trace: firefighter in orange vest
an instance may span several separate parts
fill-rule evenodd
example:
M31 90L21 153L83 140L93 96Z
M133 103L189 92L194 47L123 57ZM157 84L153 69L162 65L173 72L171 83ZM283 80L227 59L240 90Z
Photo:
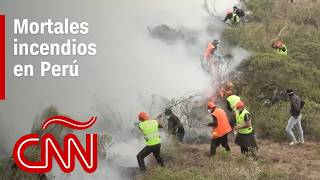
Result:
M214 54L218 47L219 42L220 44L219 40L214 40L211 42L209 42L204 54L205 58L207 59L205 60L209 60Z
M223 109L217 107L214 103L210 101L207 105L208 109L208 112L212 115L213 121L213 122L208 124L207 126L213 127L212 132L212 136L210 152L210 156L212 157L216 153L216 149L220 144L224 147L226 151L230 152L230 148L228 144L228 133L232 130L225 112Z

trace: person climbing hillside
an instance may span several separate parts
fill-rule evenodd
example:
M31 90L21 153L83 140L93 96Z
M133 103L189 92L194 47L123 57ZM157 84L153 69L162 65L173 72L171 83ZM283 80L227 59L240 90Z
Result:
M240 20L239 16L231 10L227 10L227 12L224 20L222 21L227 22L225 21L229 20L231 26L235 26L239 24Z
M230 152L230 148L228 144L228 133L232 130L225 112L223 109L217 107L215 103L211 101L210 100L207 104L208 112L211 114L213 121L206 126L212 127L212 137L210 151L210 157L214 156L216 153L216 149L220 144L224 147L226 151Z
M291 104L290 113L291 117L289 118L288 123L286 128L286 132L287 132L291 140L290 145L293 145L299 142L303 144L304 143L303 128L302 130L301 119L301 109L303 108L304 104L304 103L298 95L296 95L292 89L287 89L286 92L290 100ZM293 128L297 123L298 127L300 137L298 142L292 130Z
M218 46L220 43L220 41L218 40L214 40L211 42L209 42L205 51L204 55L206 59L207 60L208 60L213 57L215 53L218 48Z
M226 105L228 112L227 110L227 114L229 118L229 120L231 127L234 127L235 125L236 120L234 114L234 113L236 109L235 110L235 105L241 100L239 96L233 94L233 92L229 90L230 91L225 92L224 95L225 97L226 95Z
M278 40L276 42L275 40L272 44L272 48L276 49L278 54L285 55L287 55L288 51L287 53L287 48L286 46L282 41Z
M235 107L237 103L241 100L239 96L235 95L234 95L232 91L227 91L225 94L227 98L227 106L228 110L233 111L235 111Z
M221 83L221 87L219 91L220 96L223 97L227 95L225 94L229 91L232 91L234 87L234 84L229 80L225 81L222 81Z
M256 159L257 157L256 152L258 148L255 138L254 132L253 130L251 116L248 110L245 109L245 104L241 101L240 101L235 105L236 111L235 110L236 118L236 125L234 128L235 131L237 131L237 135L235 141L235 143L239 145L241 150L241 153L248 156L251 155Z
M159 128L160 128L164 127L156 120L151 120L149 116L146 112L140 112L138 116L140 122L139 124L139 128L143 135L144 135L145 143L146 146L138 153L137 158L139 166L141 171L145 173L146 171L146 167L144 162L144 158L148 156L149 154L153 153L154 157L161 166L165 166L164 165L163 161L160 155L161 141L159 132Z
M168 122L168 127L169 135L175 135L178 141L182 142L185 134L185 131L183 126L181 122L177 116L173 113L171 109L165 109L165 114L167 118Z
M234 13L240 18L240 22L244 24L245 22L245 14L244 10L241 9L236 6L234 6L233 9L233 13Z

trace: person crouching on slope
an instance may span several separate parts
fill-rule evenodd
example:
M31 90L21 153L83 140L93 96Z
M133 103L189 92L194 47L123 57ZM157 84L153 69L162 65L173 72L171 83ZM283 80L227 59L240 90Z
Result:
M279 40L272 43L272 48L276 49L278 54L283 55L287 55L288 53L288 51L286 45L281 41Z
M231 26L237 26L239 24L240 20L239 16L231 10L227 10L227 12L224 20L222 21L227 22L229 20Z
M251 152L253 157L256 158L256 156L255 152L258 148L255 138L254 133L251 122L251 116L249 112L245 108L245 104L241 101L240 101L235 105L236 111L235 110L236 118L236 125L234 128L237 132L237 137L236 135L235 143L239 145L241 149L241 153L245 155L250 155L247 153Z
M168 122L168 127L169 135L173 135L176 136L177 140L180 142L182 142L185 134L185 131L183 126L181 122L177 116L173 113L171 109L167 108L169 109L165 109L165 114L167 118Z
M214 103L210 101L207 105L208 111L212 116L213 120L213 122L208 124L207 126L213 127L212 132L212 136L210 152L210 157L214 156L216 153L216 149L220 144L224 147L226 151L230 152L230 149L228 143L228 133L232 130L225 112L223 109L217 107Z
M140 123L139 124L139 128L144 136L146 146L138 153L137 158L140 169L142 172L146 172L146 166L145 168L144 158L148 156L149 154L153 153L154 157L161 166L165 166L164 165L163 161L160 155L161 141L159 132L159 128L160 128L164 127L156 120L151 120L148 114L144 112L142 112L138 115Z

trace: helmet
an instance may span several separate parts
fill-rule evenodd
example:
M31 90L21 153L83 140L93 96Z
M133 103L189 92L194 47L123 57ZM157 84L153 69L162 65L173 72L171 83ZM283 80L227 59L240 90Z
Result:
M207 103L207 108L210 109L212 109L216 107L216 104L214 102L210 101Z
M172 111L170 108L166 108L168 109L165 109L165 115L169 115L173 112Z
M283 46L283 42L281 40L278 40L274 41L272 46L275 48L281 48Z
M144 121L149 119L150 118L148 114L145 112L140 112L138 116L139 120L140 121Z
M218 40L213 40L212 43L215 44L219 44L221 42Z
M238 110L245 107L245 105L243 101L239 101L235 106L236 109Z
M230 9L227 9L226 14L232 14L234 12Z
M227 97L234 94L233 93L232 91L231 91L227 91L226 94Z

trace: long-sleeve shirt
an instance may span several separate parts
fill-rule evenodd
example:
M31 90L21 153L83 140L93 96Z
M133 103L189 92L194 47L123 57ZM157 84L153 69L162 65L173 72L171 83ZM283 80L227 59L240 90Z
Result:
M227 19L232 19L233 15L232 12L231 14L227 14L224 20L225 21L229 20Z
M236 11L233 12L240 17L244 17L245 16L245 12L241 9L238 8Z
M172 114L168 120L168 129L170 134L174 134L178 128L184 129L182 124L179 119L176 115Z
M231 106L229 101L227 101L227 108L229 111L233 111L232 107Z
M290 112L290 114L293 116L298 116L300 115L301 107L301 100L299 96L295 94L290 98L291 105Z
M207 126L213 127L217 127L218 125L217 119L213 114L212 117L213 122L209 123Z

